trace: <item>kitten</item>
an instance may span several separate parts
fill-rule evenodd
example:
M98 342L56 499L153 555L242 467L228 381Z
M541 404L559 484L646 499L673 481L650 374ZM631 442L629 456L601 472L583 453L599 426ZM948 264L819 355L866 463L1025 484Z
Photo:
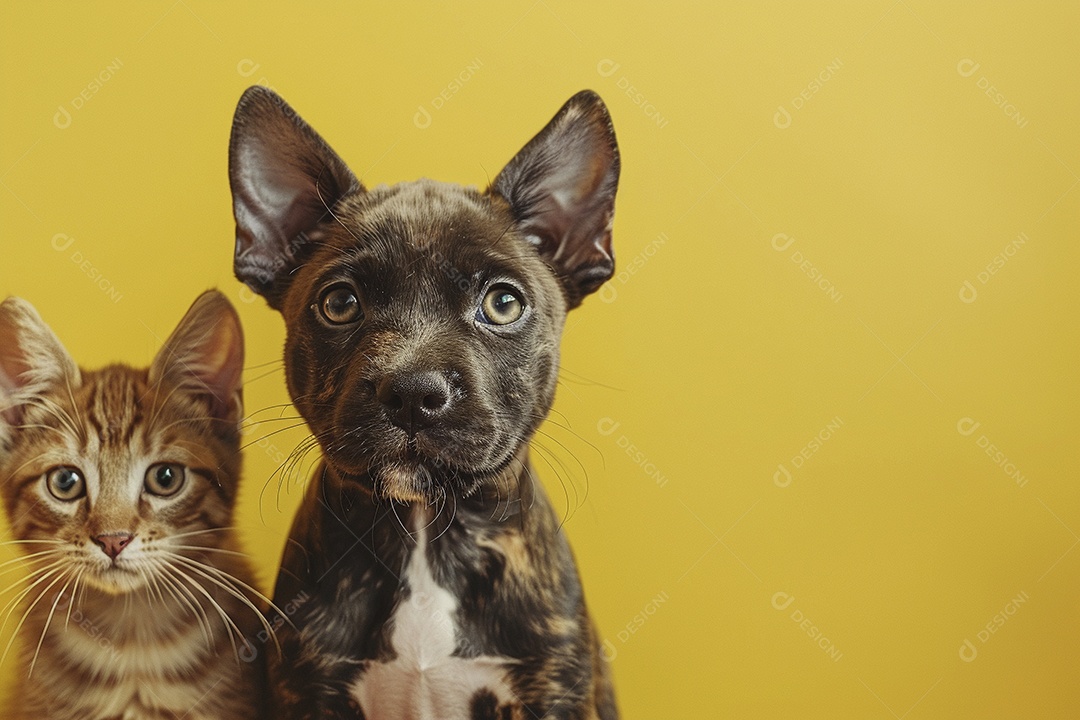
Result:
M15 586L1 614L6 627L16 623L22 645L18 666L19 684L6 718L155 720L171 718L227 720L264 717L263 662L252 641L262 622L252 572L231 527L240 469L242 331L236 311L221 293L209 290L197 299L147 370L115 364L93 372L80 369L30 304L15 297L0 303L0 490L14 538L25 557L1 571L23 569L26 583Z

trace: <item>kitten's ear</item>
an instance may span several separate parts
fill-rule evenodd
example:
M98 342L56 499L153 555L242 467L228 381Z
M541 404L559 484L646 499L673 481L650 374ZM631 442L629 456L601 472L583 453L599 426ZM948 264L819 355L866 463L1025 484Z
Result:
M577 307L586 295L594 291L613 275L612 225L620 165L619 152L610 116L601 98L593 91L582 91L570 99L543 130L530 141L498 175L489 190L501 196L509 203L522 231L559 275L565 289L569 308Z
M237 278L266 298L272 307L278 308L288 277L300 262L298 256L308 241L307 233L330 216L330 209L342 196L364 189L342 160L316 132L276 93L262 86L253 86L244 92L235 111L229 147L229 175L236 228L234 271Z
M18 425L21 421L25 404L53 386L67 384L72 390L82 382L79 368L59 340L30 303L17 297L9 297L0 304L0 424Z
M218 291L210 289L197 298L156 356L149 370L149 381L154 384L166 380L184 392L205 399L214 418L231 423L239 423L243 413L241 380L244 357L244 349L242 329L238 315L228 299Z

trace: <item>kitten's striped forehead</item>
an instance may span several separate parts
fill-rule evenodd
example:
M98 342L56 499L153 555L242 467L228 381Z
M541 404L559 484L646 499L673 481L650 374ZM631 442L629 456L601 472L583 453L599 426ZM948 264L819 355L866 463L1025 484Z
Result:
M113 366L94 373L88 387L89 395L86 400L86 421L89 428L97 437L102 448L129 448L136 430L143 422L145 397L148 391L144 373L138 373L127 368Z
M85 422L88 430L86 453L96 459L96 473L90 473L88 490L92 504L107 496L135 503L141 488L135 465L141 464L148 450L144 408L147 392L145 375L121 366L111 366L90 375L85 391Z

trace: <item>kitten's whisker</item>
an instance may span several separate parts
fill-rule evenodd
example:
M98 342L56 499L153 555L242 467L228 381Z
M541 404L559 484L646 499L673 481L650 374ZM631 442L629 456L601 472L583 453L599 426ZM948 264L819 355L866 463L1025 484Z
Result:
M156 423L161 414L175 393L179 392L183 389L181 384L175 384L170 390L164 400L159 403L158 400L161 382L164 376L158 379L155 389L155 396L154 400L156 406L155 411L147 425L148 431L157 431Z
M3 621L0 625L0 633L4 629L11 614L22 600L38 585L61 570L61 566L64 564L62 560L58 560L43 568L35 569L20 581L13 584L3 592L7 592L19 588L21 583L36 578L32 584L25 588L17 595L7 602L0 612L6 611Z
M221 418L216 417L209 415L194 415L183 417L172 421L167 424L154 429L159 435L178 425L193 424L201 422L211 422L222 423Z
M188 537L215 532L223 532L237 529L233 526L224 526L222 527L215 527L181 533L173 534L169 536L170 540Z
M253 611L258 619L275 643L279 652L281 651L274 629L265 618L265 613L260 609L246 596L238 590L237 586L241 587L267 603L270 609L274 611L288 623L295 628L285 612L279 608L268 598L256 589L232 575L218 568L181 555L175 555L176 559L184 563L193 570L231 594Z
M4 662L11 647L19 635L19 631L34 608L49 591L54 586L66 576L68 571L63 571L57 570L60 574L51 582L45 586L34 600L27 608L14 628L11 636L0 659L0 666ZM4 626L8 620L5 616Z
M152 593L156 594L163 607L169 607L169 603L166 600L161 590L160 581L154 568L151 564L149 569L140 568L140 577L144 579L145 586L148 591L148 604L152 604ZM175 608L170 608L170 611L175 618L176 615Z
M172 596L187 606L198 623L206 641L208 650L212 650L215 646L213 639L213 629L204 608L194 595L176 579L167 574L168 567L159 562L155 562L154 566L161 580Z
M79 404L75 400L70 377L67 373L64 373L64 378L67 394L75 413L75 418L78 429L77 436L85 447L87 441L86 430L86 424Z
M139 567L139 573L144 582L144 587L147 593L147 600L148 606L153 607L155 593L160 601L161 607L167 609L171 620L175 622L180 619L178 610L175 603L169 603L165 598L162 592L158 575L152 562L149 562L144 565Z
M203 551L220 553L248 559L249 555L245 553L222 548L218 548L210 546L186 545L170 545L168 547L174 550L184 550Z
M188 606L199 622L206 640L206 647L212 650L217 646L214 638L214 625L211 621L201 600L194 595L184 582L184 580L202 590L202 586L195 583L185 574L174 567L163 563L160 567L163 580L167 579L170 584L174 589L174 594L178 592L188 599ZM231 632L228 625L224 625L226 633L231 639Z
M204 570L210 571L222 577L255 595L257 598L265 601L271 605L272 609L282 613L282 611L273 605L272 601L255 588L229 573L219 568L212 565L178 553L171 552L167 550L160 551L175 559L186 562ZM203 548L199 547L198 549L206 549L229 553L243 557L247 557L245 554L232 551L214 548Z
M9 473L9 477L14 477L20 474L21 471L26 467L48 456L48 453L42 453L28 460Z
M28 679L32 674L43 643L49 628L58 604L71 584L74 579L69 579L61 588L53 602L49 612L30 664Z
M17 540L9 540L0 542L0 546L24 544L43 544L62 545L66 544L66 541L49 539L24 539L20 540L16 539Z
M72 607L76 604L77 593L79 589L79 584L85 571L85 568L79 570L75 578L73 588L72 586L71 598L68 604L64 627L64 631L66 634L69 624Z
M226 632L238 664L240 662L238 650L236 644L236 637L245 640L242 633L233 621L207 589L181 569L173 565L169 565L168 570L191 585L193 589L197 590L205 597L220 616L226 628Z
M83 440L83 434L65 409L49 397L41 395L26 399L27 404L39 407L47 412L57 419L72 435Z
M48 430L54 432L63 438L67 437L63 430L50 425L40 424L21 424L16 426L19 430L38 429Z
M1 568L18 563L30 561L46 556L53 555L60 556L60 553L55 549L51 548L49 549L19 556L0 563ZM0 571L1 575L9 571Z

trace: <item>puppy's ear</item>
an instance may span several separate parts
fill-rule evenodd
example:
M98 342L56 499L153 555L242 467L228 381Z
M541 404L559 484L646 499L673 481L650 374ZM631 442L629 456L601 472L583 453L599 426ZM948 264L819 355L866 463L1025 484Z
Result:
M593 91L582 91L570 99L543 130L530 141L497 176L489 191L498 194L509 203L521 230L559 275L565 290L569 308L577 307L586 295L594 291L613 275L612 225L620 165L619 153L611 120L603 101Z
M299 263L302 250L309 240L307 233L331 216L331 209L342 196L362 189L361 185L343 161L313 129L277 94L263 86L253 86L244 92L235 111L229 147L229 173L236 227L234 270L236 277L267 299L270 305L277 308L289 274Z
M79 368L53 332L45 323L32 305L21 298L9 297L0 304L0 446L11 428L21 423L26 405L51 388L57 386L73 389L82 384Z
M238 315L226 297L217 290L209 290L199 296L159 351L150 367L149 380L155 385L165 379L180 391L205 402L210 416L228 423L236 429L242 416L242 371L244 359L243 333Z

